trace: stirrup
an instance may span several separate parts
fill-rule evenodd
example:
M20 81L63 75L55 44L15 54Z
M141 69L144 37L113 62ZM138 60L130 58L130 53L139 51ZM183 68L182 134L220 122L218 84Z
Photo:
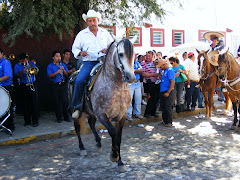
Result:
M194 87L199 88L200 88L200 84L199 84Z
M80 110L75 110L72 115L72 118L77 119L80 117Z

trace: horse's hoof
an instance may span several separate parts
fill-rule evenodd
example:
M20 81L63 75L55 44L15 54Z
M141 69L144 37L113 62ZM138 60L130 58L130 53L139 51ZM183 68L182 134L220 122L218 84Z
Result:
M102 153L102 147L97 147L97 151L98 153Z
M124 165L118 165L118 172L122 173L126 172L126 166Z
M80 150L80 156L87 156L87 151L85 150Z
M233 124L230 129L231 130L236 130L237 128L237 126L233 126Z
M113 162L117 162L119 160L119 156L115 158L113 156L112 158L112 153L110 153L110 160Z

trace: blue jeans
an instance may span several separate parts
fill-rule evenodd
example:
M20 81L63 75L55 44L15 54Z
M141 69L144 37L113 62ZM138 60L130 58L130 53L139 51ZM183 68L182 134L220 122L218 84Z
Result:
M84 61L83 64L83 66L80 71L75 82L75 85L73 98L72 103L72 107L76 109L81 109L82 106L81 101L84 89L84 85L85 85L88 79L90 73L92 69L99 61Z
M181 103L181 97L184 86L184 82L179 82L175 83L174 90L173 89L174 92L174 96L173 94L174 98L176 96L177 101L177 105L180 105Z
M130 85L129 84L129 88L131 93L131 102L129 107L127 111L127 118L132 117L132 111L134 115L140 115L141 113L141 101L142 97L141 90L141 86L140 81L136 82L135 84L135 82ZM134 94L134 108L132 108L132 104L133 96Z
M198 94L198 88L194 87L199 83L195 82L191 82L190 84L190 88L187 88L187 84L186 86L185 89L186 87L185 102L187 103L187 107L188 106L192 105L190 106L194 107L196 106L196 102L198 97L199 92Z
M197 88L199 93L198 98L198 107L201 106L202 106L203 100L204 97L202 92L200 88Z

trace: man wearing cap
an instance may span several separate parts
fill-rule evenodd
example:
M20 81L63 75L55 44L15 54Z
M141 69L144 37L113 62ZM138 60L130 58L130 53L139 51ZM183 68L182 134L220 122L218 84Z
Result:
M159 66L161 70L165 70L164 71L162 75L160 86L160 106L162 110L162 113L163 121L165 125L165 127L171 127L172 125L172 108L174 99L174 95L173 91L175 83L175 73L173 69L169 67L169 66L166 60L161 59L159 62Z
M81 111L82 107L81 100L83 93L84 86L89 75L92 69L100 61L98 60L103 60L106 53L108 44L110 44L113 40L109 32L106 30L98 26L99 22L100 24L101 17L100 13L96 12L93 10L88 10L87 14L83 14L82 17L86 23L87 23L88 27L80 31L77 35L72 46L72 51L76 59L83 58L83 65L81 69L75 82L75 86L73 98L71 107L74 111L72 117L76 119L81 115Z
M197 85L199 81L198 66L196 62L195 61L195 56L193 52L189 52L188 55L188 59L186 59L184 65L187 72L187 74L188 80L185 89L186 89L185 102L186 106L187 104L187 111L195 110L196 102L199 94L197 89L196 86ZM191 109L190 107L191 104Z

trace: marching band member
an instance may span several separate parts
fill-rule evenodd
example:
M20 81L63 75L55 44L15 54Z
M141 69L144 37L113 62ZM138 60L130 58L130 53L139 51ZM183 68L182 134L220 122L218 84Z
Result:
M12 85L11 87L13 80L12 82L13 76L12 69L10 61L6 60L4 57L3 51L4 50L0 49L0 85L5 88L5 89L9 91L10 96L13 97L12 94ZM3 125L12 131L16 128L15 127L13 121L13 103L11 103L10 110L10 117L5 121ZM1 118L2 121L6 116L6 115Z
M34 127L38 126L38 100L37 87L35 82L36 80L36 76L39 70L38 69L36 65L33 61L28 60L29 56L25 53L21 53L19 56L19 60L20 62L15 65L14 70L15 75L19 78L20 88L23 93L24 115L24 122L25 120L24 126L31 125Z
M68 70L65 64L61 62L61 55L59 51L53 51L52 54L53 62L48 65L47 70L47 75L52 86L54 100L55 102L55 112L58 124L62 122L62 117L63 117L65 121L70 121L67 110L68 101L67 100L67 85L65 81L65 76L68 76Z

